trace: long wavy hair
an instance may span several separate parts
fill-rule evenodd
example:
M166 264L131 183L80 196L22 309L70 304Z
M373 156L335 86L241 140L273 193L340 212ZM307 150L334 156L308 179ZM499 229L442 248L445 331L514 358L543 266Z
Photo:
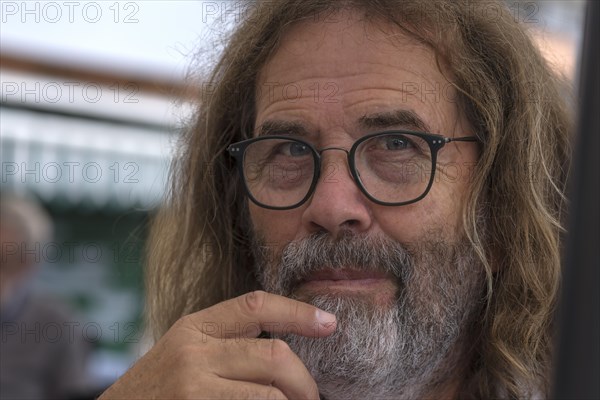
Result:
M170 196L163 210L158 214L152 227L147 275L147 303L149 320L155 339L160 338L179 317L260 287L253 271L254 260L249 249L249 218L247 204L233 160L225 152L230 143L248 138L254 125L257 76L292 24L332 15L341 8L360 11L368 21L391 23L400 31L432 49L440 65L450 72L452 85L457 89L460 109L467 116L483 146L472 180L472 190L462 212L464 229L487 271L486 307L482 313L479 344L463 390L463 397L488 398L496 397L517 398L530 395L532 390L546 395L551 367L552 324L560 277L560 252L566 201L564 195L570 155L571 120L561 79L555 76L528 35L526 25L500 1L459 0L424 2L389 0L296 0L253 3L232 31L203 85L211 91L198 96L198 110L182 137L172 168ZM486 241L477 225L478 208L483 206L488 212Z

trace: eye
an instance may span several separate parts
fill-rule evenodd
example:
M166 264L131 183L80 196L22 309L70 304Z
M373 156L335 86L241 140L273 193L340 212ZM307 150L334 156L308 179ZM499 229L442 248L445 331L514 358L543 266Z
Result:
M411 142L409 140L402 136L390 136L385 138L385 148L388 150L404 150L413 147Z
M285 155L289 155L295 157L304 156L309 154L310 152L310 148L306 145L302 143L296 142L289 142L289 143L285 145L282 149L282 151Z

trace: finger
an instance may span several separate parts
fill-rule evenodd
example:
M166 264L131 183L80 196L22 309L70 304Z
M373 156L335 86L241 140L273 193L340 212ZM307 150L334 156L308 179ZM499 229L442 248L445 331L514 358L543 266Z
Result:
M224 338L244 337L249 338L258 336L263 331L282 334L291 333L309 337L322 337L330 335L335 330L336 322L335 316L306 303L262 291L255 291L215 305L206 309L184 317L184 323L192 325L195 329L208 336Z
M200 391L194 396L197 398L207 398L213 399L217 398L228 399L260 399L286 400L289 398L277 387L249 382L230 380L222 378L215 378L215 381L208 382L204 385L210 387L210 390Z
M284 341L277 339L253 339L245 338L240 340L229 339L225 340L213 339L221 342L213 350L220 355L219 362L211 365L212 372L221 377L236 380L250 381L265 385L272 385L280 389L289 399L319 399L318 389L315 381L300 359L289 347Z

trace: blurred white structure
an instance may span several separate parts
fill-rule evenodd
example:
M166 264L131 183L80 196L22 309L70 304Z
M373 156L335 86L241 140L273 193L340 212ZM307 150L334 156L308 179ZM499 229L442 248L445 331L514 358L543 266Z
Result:
M137 84L110 86L98 83L40 76L2 69L0 73L2 80L2 105L0 109L1 163L1 188L19 192L33 192L46 202L69 206L89 208L130 209L136 208L151 209L158 205L164 196L167 172L172 153L174 127L179 124L174 115L175 100L171 97L141 92Z

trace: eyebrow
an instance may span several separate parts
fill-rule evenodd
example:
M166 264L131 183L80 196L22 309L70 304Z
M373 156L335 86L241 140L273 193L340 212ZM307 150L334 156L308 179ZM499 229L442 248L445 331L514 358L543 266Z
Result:
M393 110L395 111L380 112L361 116L358 120L361 129L384 129L394 127L402 127L414 130L426 132L430 132L429 126L414 112L410 110ZM300 122L296 121L276 120L266 120L257 129L257 136L280 135L307 136L310 134L306 126Z
M257 132L257 136L274 135L288 135L307 136L309 133L306 127L302 123L294 121L276 120L269 120L264 122L258 127Z
M431 132L429 126L414 112L410 110L396 110L370 114L361 116L358 121L361 127L367 129L382 129L400 126L403 127L419 131L427 132Z

